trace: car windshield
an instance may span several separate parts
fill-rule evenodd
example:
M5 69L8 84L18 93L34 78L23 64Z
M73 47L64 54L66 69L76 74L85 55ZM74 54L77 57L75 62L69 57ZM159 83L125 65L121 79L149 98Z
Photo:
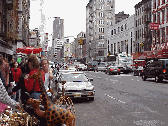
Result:
M114 69L115 68L119 68L116 66L111 66L109 67Z
M60 75L63 77L61 77L61 81L72 82L84 82L88 81L88 80L84 74L81 74L76 73L72 74L64 74Z
M101 63L97 66L104 67L106 65L103 63Z

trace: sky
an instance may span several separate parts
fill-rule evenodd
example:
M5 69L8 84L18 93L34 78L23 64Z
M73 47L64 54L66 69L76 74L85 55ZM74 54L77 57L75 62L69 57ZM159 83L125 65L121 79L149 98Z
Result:
M52 17L59 17L62 19L64 19L64 35L65 37L69 36L73 36L76 38L78 33L82 32L80 31L86 32L86 7L89 1L90 0L30 0L30 20L29 29L33 29L37 28L40 30L41 34L44 33L49 33L49 46L52 46L51 42L52 42L53 22L54 18ZM117 14L119 12L124 11L125 14L133 15L135 12L134 6L140 2L142 0L115 0L115 14ZM69 37L71 43L74 39L73 37Z

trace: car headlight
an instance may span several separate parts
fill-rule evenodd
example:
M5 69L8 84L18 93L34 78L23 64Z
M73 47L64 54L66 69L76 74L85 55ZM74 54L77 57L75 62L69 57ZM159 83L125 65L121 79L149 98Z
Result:
M92 85L87 85L86 88L88 90L94 90L94 86Z

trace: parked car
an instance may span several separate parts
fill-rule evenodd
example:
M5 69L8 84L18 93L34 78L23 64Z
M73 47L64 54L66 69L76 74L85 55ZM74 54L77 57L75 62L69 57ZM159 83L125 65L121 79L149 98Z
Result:
M112 65L108 67L105 73L111 75L111 74L115 74L120 75L120 68L119 70L118 66L114 66Z
M87 70L87 66L83 64L79 64L77 68L78 71L83 71Z
M57 88L56 91L57 89L58 98L60 97L63 92L62 91L62 85L61 81L66 81L65 86L64 84L65 91L65 95L66 95L71 98L90 98L88 99L92 101L94 100L94 96L95 92L93 84L90 82L93 81L93 78L91 78L89 79L84 72L80 72L78 71L76 72L63 72L59 75L58 80L59 80L56 87Z
M164 79L168 79L168 59L156 59L154 60L148 61L145 65L143 69L142 76L143 81L144 81L148 78L155 78L156 83L157 82L160 82Z
M97 67L96 71L101 71L105 72L106 68L106 64L104 63L99 63L98 67Z
M92 71L90 70L96 71L98 64L98 62L96 61L91 61L93 62L89 62L87 65L87 70L90 71Z
M141 76L143 71L143 66L138 66L138 68L133 70L134 76Z

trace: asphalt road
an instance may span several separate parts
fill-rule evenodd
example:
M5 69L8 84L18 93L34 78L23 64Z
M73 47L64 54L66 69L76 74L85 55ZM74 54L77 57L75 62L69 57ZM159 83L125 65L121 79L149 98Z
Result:
M77 99L73 100L77 116L76 121L76 126L168 126L168 81L164 81L163 83L158 83L154 82L154 79L149 79L146 81L142 81L141 77L137 76L133 76L133 74L109 75L105 74L102 72L94 72L90 71L86 73L89 78L93 78L93 84L95 87L95 101L88 101L84 99Z

